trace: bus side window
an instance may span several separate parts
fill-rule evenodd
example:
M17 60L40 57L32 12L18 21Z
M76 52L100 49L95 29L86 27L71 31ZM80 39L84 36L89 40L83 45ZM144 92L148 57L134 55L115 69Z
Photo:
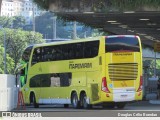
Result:
M47 47L42 48L44 49L43 54L43 61L50 61L49 57L50 53L49 47L45 46Z
M75 56L76 51L75 50L76 46L74 42L73 44L69 44L68 47L68 56L69 58L67 59L76 59Z
M80 59L83 58L83 53L84 49L83 51L84 45L83 41L82 43L79 43L75 44L75 48L74 49L75 53L75 57L76 59Z
M91 52L91 56L94 57L98 55L99 47L99 41L93 41L91 44L92 47Z
M54 75L53 73L50 79L51 79L51 87L60 87L60 78L58 74L54 73Z
M91 50L90 42L85 42L84 52L85 50L84 54L84 58L90 58Z
M67 45L62 45L62 60L68 60L68 45L66 44Z
M99 45L99 41L92 41L88 42L85 42L84 52L85 50L84 54L84 58L92 58L97 56L98 54Z
M44 87L50 87L51 83L50 76L50 74L43 74L45 75L40 75L41 77L41 86Z
M69 74L71 73L60 73L60 85L61 87L65 87L69 86L71 82L70 81L70 75Z
M42 61L41 48L35 48L33 54L32 61L32 65L36 64L37 63Z

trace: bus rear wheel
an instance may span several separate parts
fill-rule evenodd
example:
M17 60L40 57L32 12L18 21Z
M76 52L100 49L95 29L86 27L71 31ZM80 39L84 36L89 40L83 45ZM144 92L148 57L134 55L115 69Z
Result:
M39 104L37 103L36 102L36 98L34 93L32 93L31 96L31 103L33 104L34 108L39 108Z
M92 107L92 105L90 103L89 105L87 101L87 97L86 93L84 93L82 94L81 103L83 108L86 109L91 109Z
M71 97L71 103L74 108L79 108L80 106L78 99L77 93L75 92L74 92Z

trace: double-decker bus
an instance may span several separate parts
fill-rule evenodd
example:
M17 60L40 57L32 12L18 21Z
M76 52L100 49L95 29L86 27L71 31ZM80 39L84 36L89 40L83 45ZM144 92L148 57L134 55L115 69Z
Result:
M127 102L142 100L142 51L140 39L138 36L130 35L115 35L111 36L102 36L94 38L56 42L41 44L30 46L25 50L22 56L23 64L26 64L23 71L24 81L21 89L23 94L25 103L34 105L34 107L39 107L39 104L62 104L67 108L70 104L75 108L90 108L94 105L100 105L100 103L103 107L107 107L114 108L112 107L124 108Z

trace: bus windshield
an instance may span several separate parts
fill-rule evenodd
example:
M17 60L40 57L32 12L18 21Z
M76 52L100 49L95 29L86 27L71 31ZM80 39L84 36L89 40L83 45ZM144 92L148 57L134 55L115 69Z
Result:
M22 60L26 62L29 62L30 57L33 46L28 46L30 47L26 48L22 56Z
M106 38L105 43L105 51L108 52L140 52L140 49L138 39L137 37L127 37L123 36L125 37L110 37Z

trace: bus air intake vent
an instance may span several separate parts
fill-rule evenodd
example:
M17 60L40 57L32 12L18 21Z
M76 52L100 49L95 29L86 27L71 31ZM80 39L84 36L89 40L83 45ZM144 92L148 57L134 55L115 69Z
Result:
M113 63L108 65L109 78L112 80L135 80L137 79L138 71L138 64L136 63Z
M98 92L98 84L91 84L92 97L93 102L94 101L97 101L99 99Z

